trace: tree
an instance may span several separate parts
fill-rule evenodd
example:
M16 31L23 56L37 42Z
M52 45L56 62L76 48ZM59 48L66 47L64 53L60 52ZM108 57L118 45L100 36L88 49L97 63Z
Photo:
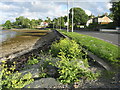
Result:
M58 19L56 18L53 19L54 27L57 28L58 28Z
M30 26L30 20L29 19L24 17L25 16L21 16L17 18L16 19L15 25L19 28L29 28Z
M67 22L67 16L65 16L63 17L65 22Z
M65 28L65 22L64 17L61 17L61 28Z
M34 28L38 25L40 25L40 23L44 20L40 19L36 20L34 19L30 20L30 19L23 17L25 16L20 16L18 17L17 17L15 22L11 23L10 20L7 20L5 24L4 25L5 28Z
M12 24L10 20L7 20L3 26L6 28L4 29L11 29L12 25Z
M112 2L111 0L112 6L112 8L110 9L113 15L113 17L114 21L117 26L120 26L120 1L116 2Z
M38 23L36 24L40 25L40 23L44 20L40 19L39 19L35 21Z
M73 21L75 22L73 22L75 26L76 28L78 24L86 24L86 23L89 18L88 16L83 9L79 8L73 8L74 14ZM71 7L69 15L70 19L70 26L72 23L72 9Z
M46 20L45 21L45 22L50 23L51 23L51 20L48 16Z
M37 25L37 20L33 19L30 21L30 28L35 28L38 24Z
M94 18L95 18L95 16L91 14L89 17L88 15L89 19Z
M111 13L107 16L110 17L113 21L113 13Z

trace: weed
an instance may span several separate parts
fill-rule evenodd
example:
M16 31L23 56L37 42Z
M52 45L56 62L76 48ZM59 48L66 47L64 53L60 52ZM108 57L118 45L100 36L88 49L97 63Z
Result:
M79 78L83 78L83 77L87 79L95 79L97 75L97 74L92 73L88 68L89 67L87 58L83 59L82 56L84 55L82 51L82 47L79 47L81 46L74 41L74 40L63 39L59 41L61 42L57 43L57 42L52 44L51 51L53 55L58 57L62 60L60 60L56 63L56 67L58 68L59 75L58 80L63 83L73 83L79 81Z
M27 61L28 66L29 65L33 65L39 63L38 59L34 58L30 59Z
M28 74L23 75L17 71L15 71L16 66L14 61L13 66L12 64L10 68L8 68L6 62L2 62L4 63L0 66L2 70L1 69L2 75L2 87L3 89L8 88L22 88L27 85L34 81L34 79L32 79L32 74L30 73L26 73Z

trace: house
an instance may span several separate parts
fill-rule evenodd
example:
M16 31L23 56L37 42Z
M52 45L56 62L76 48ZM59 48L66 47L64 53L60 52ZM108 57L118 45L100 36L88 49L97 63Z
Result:
M48 26L48 23L46 22L41 22L40 25L37 25L36 28L44 28Z
M46 22L41 22L40 26L43 27L47 27L48 25L48 23Z
M94 23L103 24L108 24L112 22L113 22L113 20L105 14L105 15L100 16L93 18L89 19L86 24L86 26L89 26L90 23Z
M93 18L92 18L88 20L86 24L86 26L89 26L89 24L93 23Z

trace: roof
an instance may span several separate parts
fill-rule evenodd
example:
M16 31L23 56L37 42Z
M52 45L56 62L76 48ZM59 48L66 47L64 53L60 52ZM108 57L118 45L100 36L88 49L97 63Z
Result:
M98 16L93 19L98 18L104 18L102 17L106 16L112 20L108 15L101 15L103 16Z

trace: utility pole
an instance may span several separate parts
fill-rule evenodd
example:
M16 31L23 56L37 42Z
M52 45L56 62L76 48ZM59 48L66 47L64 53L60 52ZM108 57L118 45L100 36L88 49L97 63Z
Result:
M67 1L67 15L68 13L67 20L67 33L69 30L69 4L68 0Z
M54 28L54 19L53 21L53 30Z
M60 31L61 29L61 16L60 18Z
M57 26L58 24L57 28L59 29L59 17L58 19Z
M74 6L74 0L73 1L72 6L73 4L72 11L72 31L73 33L74 25L73 26L74 22L73 23L74 16L74 8L73 10Z

